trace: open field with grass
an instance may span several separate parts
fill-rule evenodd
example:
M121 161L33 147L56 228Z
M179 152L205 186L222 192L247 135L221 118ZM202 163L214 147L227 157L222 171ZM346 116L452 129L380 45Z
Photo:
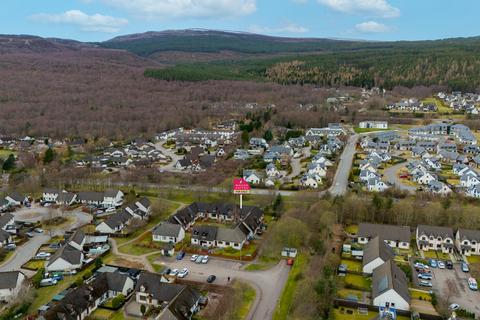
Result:
M8 158L10 154L13 154L15 157L17 154L17 152L12 150L4 149L0 149L0 159L3 159L4 160Z
M431 301L431 296L427 291L423 291L415 289L410 289L410 294L412 299L415 299L427 301Z
M357 133L365 133L374 132L383 131L387 131L390 129L386 129L370 128L361 128L357 127L353 130Z
M468 255L467 260L469 264L480 264L480 256L472 255L473 256L469 256Z
M342 259L340 263L347 266L347 270L351 271L360 272L362 271L362 262L361 262L357 260Z
M345 287L351 286L357 289L368 291L370 290L371 281L368 279L360 275L347 274L344 278L345 283Z
M256 292L254 288L249 285L245 283L236 282L233 287L233 289L241 293L241 304L235 307L235 311L230 319L234 320L244 320L247 316L255 300Z
M344 289L338 289L337 294L339 298L344 299L362 301L363 296L366 292L358 290L352 289L348 289L342 288Z
M133 320L136 318L133 318L125 317L122 311L116 311L99 308L93 312L88 318L94 320Z

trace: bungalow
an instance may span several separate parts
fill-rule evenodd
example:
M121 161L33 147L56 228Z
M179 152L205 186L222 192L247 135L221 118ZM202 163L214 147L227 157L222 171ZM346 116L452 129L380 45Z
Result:
M357 242L360 244L366 244L372 239L378 237L383 240L389 245L393 248L409 249L410 245L410 241L411 235L410 228L407 226L387 225L383 224L359 223L359 230L357 236Z
M410 308L410 296L407 279L405 273L391 260L389 260L373 270L372 285L372 305L380 307L388 307L408 311Z
M423 225L418 225L416 231L416 240L418 249L423 251L436 250L441 251L444 253L452 253L454 244L454 236L453 229L448 227L443 227Z
M388 189L389 187L388 185L379 178L378 177L374 177L376 178L369 179L366 184L366 187L368 191L373 192L382 192Z
M243 179L249 183L250 184L255 184L253 185L260 184L263 180L263 175L255 170L249 170L245 169L247 170L243 170Z
M82 251L84 246L86 242L86 236L84 232L82 230L78 229L70 236L66 242L67 244L80 251Z
M431 181L428 185L428 190L429 192L443 196L445 196L451 193L452 191L450 187L449 187L444 183L440 181L434 180L435 181Z
M156 307L162 306L162 310L159 319L191 319L194 314L199 310L199 303L201 296L199 292L192 288L185 285L167 283L167 281L163 275L146 272L142 272L137 282L135 289L135 301L140 304Z
M7 200L9 204L9 206L14 206L12 207L20 206L26 203L28 203L28 199L27 197L16 192L13 192L6 195L5 200Z
M125 209L127 212L131 214L133 218L141 219L142 220L146 220L150 216L151 210L151 205L150 200L146 197L144 197L137 201L136 201L132 204L128 205Z
M394 258L395 254L394 255L393 249L377 236L368 242L365 246L363 252L363 263L362 272L368 274L372 274L374 269L385 263L387 261Z
M26 278L25 274L19 271L9 271L7 272L0 272L0 301L8 303L16 300L22 288Z
M300 178L300 182L303 187L312 188L316 189L320 185L322 184L322 180L321 177L315 174L311 174L307 173L308 174L303 175L301 179Z
M307 170L308 174L311 174L316 175L321 177L325 177L327 172L327 168L323 165L318 163L312 163L308 165Z
M281 175L279 171L273 163L269 163L266 168L266 175L269 177L279 177Z
M459 252L463 255L469 256L472 255L480 255L480 231L478 230L458 229L458 230L455 236L455 244Z
M181 225L167 222L162 222L152 230L152 240L155 241L169 243L176 243L180 242L184 239L185 235L185 231Z
M123 230L133 217L128 211L122 210L121 212L117 212L111 215L105 220L100 223L96 226L96 232L107 234L121 233Z
M192 230L191 240L191 244L207 248L210 248L215 246L216 237L217 237L218 228L214 226L202 225L198 226L194 226Z
M229 247L237 250L241 250L247 239L247 235L249 232L247 228L243 224L239 224L233 228L218 228L216 236L216 246L220 248L225 248Z
M68 244L66 244L56 251L47 262L45 270L49 272L56 271L71 271L81 269L84 257L83 252L79 250Z
M331 166L333 165L332 161L331 161L323 155L321 154L316 154L312 159L312 163L317 163L322 164L327 167Z

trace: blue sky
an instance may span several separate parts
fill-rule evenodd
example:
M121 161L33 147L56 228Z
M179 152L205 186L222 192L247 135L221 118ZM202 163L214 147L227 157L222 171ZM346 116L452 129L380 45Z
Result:
M241 31L283 36L302 37L320 37L377 40L411 40L474 36L480 35L477 14L480 10L480 1L467 0L428 0L2 0L0 4L0 34L27 34L74 39L84 41L100 41L124 34L171 29L202 28Z

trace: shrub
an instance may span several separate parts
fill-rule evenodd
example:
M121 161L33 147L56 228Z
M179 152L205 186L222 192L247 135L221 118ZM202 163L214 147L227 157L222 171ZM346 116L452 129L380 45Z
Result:
M124 304L125 300L125 296L121 294L119 294L119 295L112 299L112 308L114 309L118 309Z

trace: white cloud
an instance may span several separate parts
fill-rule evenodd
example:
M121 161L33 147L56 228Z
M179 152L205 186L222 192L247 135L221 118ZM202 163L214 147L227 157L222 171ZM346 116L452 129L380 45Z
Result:
M387 2L387 0L316 0L321 4L325 5L336 11L348 13L357 13L368 14L385 18L391 18L400 16L400 11L398 8L394 7Z
M101 0L105 3L112 6L124 9L138 16L146 18L155 19L180 18L184 17L195 18L218 18L247 15L256 11L256 0Z
M390 27L384 24L375 22L376 21L369 21L361 23L360 23L355 26L355 29L360 32L365 33L382 33L390 31Z
M118 32L121 27L128 24L128 20L123 18L117 18L99 14L89 15L79 10L70 10L59 14L47 14L43 13L34 15L30 17L31 20L46 23L70 24L71 25L79 26L81 30L91 32L102 32L111 33Z
M305 33L309 31L309 29L305 27L293 23L289 23L289 24L274 28L270 27L264 27L256 25L253 25L249 27L249 31L254 33L265 34L272 34L289 33L296 34Z

